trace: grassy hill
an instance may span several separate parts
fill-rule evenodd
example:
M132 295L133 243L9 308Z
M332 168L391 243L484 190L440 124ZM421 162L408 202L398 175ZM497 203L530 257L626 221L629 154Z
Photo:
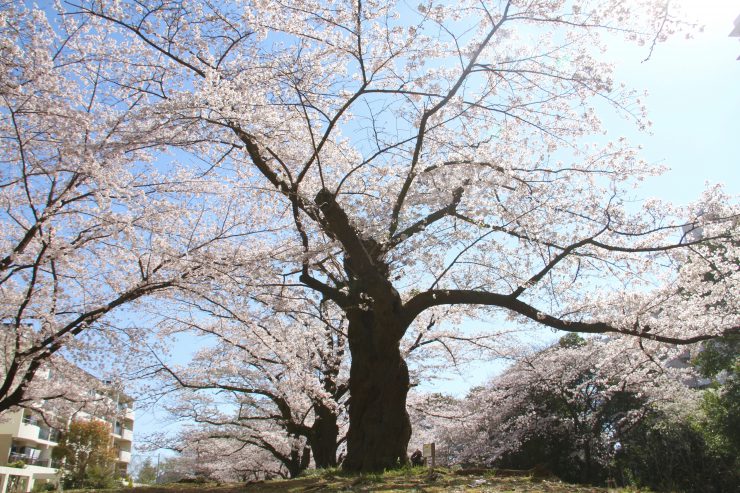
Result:
M136 493L256 493L351 492L406 492L429 493L452 492L489 493L537 492L560 493L603 493L629 490L618 490L562 483L556 478L532 472L470 470L466 471L455 471L443 469L436 470L434 476L430 478L427 469L415 468L389 472L382 474L356 475L345 474L339 471L312 471L298 479L286 480L276 480L247 484L176 484L135 488ZM130 493L131 489L105 490L110 493Z

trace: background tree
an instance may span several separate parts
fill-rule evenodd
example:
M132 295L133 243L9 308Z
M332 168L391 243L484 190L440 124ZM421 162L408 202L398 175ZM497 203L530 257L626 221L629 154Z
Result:
M188 477L195 476L220 481L256 481L278 477L283 478L296 477L310 466L311 454L305 437L286 434L274 421L267 421L260 425L256 424L248 427L220 422L215 425L204 423L189 426L179 434L171 448L178 453L178 460L185 464L191 464L186 472Z
M521 469L543 466L566 481L602 483L613 473L613 461L617 450L630 447L626 436L648 416L671 415L666 409L674 406L695 409L698 396L680 381L688 377L684 371L665 369L663 364L622 340L585 340L569 335L550 348L526 355L488 385L478 389L459 404L456 414L452 405L443 414L433 406L431 413L441 417L446 414L445 419L437 419L434 432L441 437L441 445L456 463L485 464L491 466Z
M63 480L66 487L79 488L102 488L111 487L115 481L114 470L116 455L112 447L110 435L111 431L109 423L97 420L75 420L70 424L68 429L53 452L56 459L64 459L64 471Z
M192 461L175 456L165 458L160 461L160 474L158 480L161 483L175 482L188 477L192 477Z
M142 464L139 469L136 479L138 483L148 484L152 484L156 482L157 478L157 468L152 462L151 458L147 457Z
M201 431L199 440L206 441L209 436L242 449L246 445L263 449L274 456L294 476L310 465L312 455L317 467L336 466L338 448L344 439L343 426L347 388L346 323L337 312L331 313L313 300L300 298L300 292L291 294L287 290L283 295L292 302L289 311L279 311L255 299L241 303L228 298L223 292L189 302L191 316L177 311L163 321L161 331L174 336L185 331L208 337L212 342L195 353L188 365L173 365L155 355L152 366L144 371L147 376L156 375L154 398L161 402L162 395L168 397L168 409L173 417L207 425ZM204 313L214 316L216 320L201 318ZM192 433L188 433L185 442L192 441Z
M624 340L586 340L570 335L547 349L526 355L486 386L475 389L463 400L436 395L417 397L412 404L416 442L436 441L440 455L451 465L457 464L522 469L543 467L567 481L604 484L611 479L624 486L648 487L657 491L691 491L714 492L735 491L739 485L735 457L727 443L735 437L726 435L724 428L712 426L716 417L728 417L724 412L713 413L706 405L716 399L716 390L695 387L703 381L689 364L687 348L655 347L648 353ZM716 356L692 347L700 355L715 362ZM713 341L709 346L727 347L723 343Z
M612 472L610 468L616 451L625 446L625 435L649 414L668 402L689 402L692 394L675 377L666 375L663 368L638 351L616 350L607 342L578 340L571 337L562 339L557 346L523 361L520 368L514 368L495 384L495 390L504 394L497 397L509 400L509 414L503 413L499 426L487 430L494 446L501 453L494 461L504 467L527 468L542 464L566 481L603 484ZM508 450L506 440L517 436L516 446ZM623 341L611 341L612 345L622 346ZM494 416L491 425L498 421Z
M206 5L194 9L182 1L109 3L83 0L66 3L58 28L75 36L61 51L95 63L84 65L86 80L108 80L118 96L106 102L109 110L134 100L127 137L160 136L150 149L184 150L208 162L194 175L211 177L233 186L233 198L223 205L232 224L231 205L256 204L245 212L269 229L263 263L244 274L266 285L298 286L316 293L345 314L351 355L349 423L345 469L380 470L403 464L411 431L405 404L411 378L400 345L420 316L434 307L449 306L452 320L470 313L508 316L520 325L590 333L621 333L668 343L689 343L739 331L737 248L721 258L703 244L722 244L737 236L737 206L718 189L709 190L697 205L680 209L654 200L634 207L632 185L657 171L643 162L623 138L607 142L597 112L615 110L644 128L646 121L636 94L616 85L604 53L615 42L632 41L652 46L681 26L667 2L641 2L463 1L448 5L429 0L413 10L396 3L293 1L253 4ZM693 241L681 233L687 222L703 227L704 237ZM716 282L706 281L707 270L717 271ZM184 158L178 169L198 167ZM710 310L721 301L726 310Z

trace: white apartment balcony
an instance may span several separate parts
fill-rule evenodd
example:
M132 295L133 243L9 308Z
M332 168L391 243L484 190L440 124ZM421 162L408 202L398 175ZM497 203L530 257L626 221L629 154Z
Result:
M56 445L60 438L60 432L53 428L49 428L45 423L35 416L23 416L22 411L13 415L9 415L9 419L0 424L0 435L9 435L19 439L46 445Z
M124 415L125 419L134 421L133 420L135 419L135 413L133 409L131 408L127 408Z
M133 431L129 429L122 429L121 438L122 440L130 442L133 442Z
M122 462L130 463L131 459L131 452L122 450L120 450L118 459Z
M16 437L22 439L33 441L37 441L39 437L40 427L32 424L21 422L16 433Z
M27 491L31 482L33 479L34 473L27 468L21 469L10 467L0 466L0 491L3 491L7 485L7 480L8 476L21 476L21 482L18 486L18 491Z
M51 445L56 445L59 440L59 433L57 430L26 423L21 423L18 428L16 435L15 433L16 438Z
M61 433L58 429L42 427L39 431L38 439L42 441L48 442L52 444L57 444L61 437Z

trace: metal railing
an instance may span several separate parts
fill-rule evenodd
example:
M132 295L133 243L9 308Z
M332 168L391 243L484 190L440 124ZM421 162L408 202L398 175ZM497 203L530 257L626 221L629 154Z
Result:
M52 459L43 459L33 458L22 454L11 452L9 456L9 463L20 461L28 465L32 465L44 467L56 467L52 465Z

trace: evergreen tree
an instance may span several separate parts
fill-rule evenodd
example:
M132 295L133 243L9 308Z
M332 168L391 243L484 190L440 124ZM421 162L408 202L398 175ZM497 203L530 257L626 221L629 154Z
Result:
M157 478L157 468L152 463L151 458L147 457L144 462L139 471L137 476L137 480L139 483L150 484L155 483Z

